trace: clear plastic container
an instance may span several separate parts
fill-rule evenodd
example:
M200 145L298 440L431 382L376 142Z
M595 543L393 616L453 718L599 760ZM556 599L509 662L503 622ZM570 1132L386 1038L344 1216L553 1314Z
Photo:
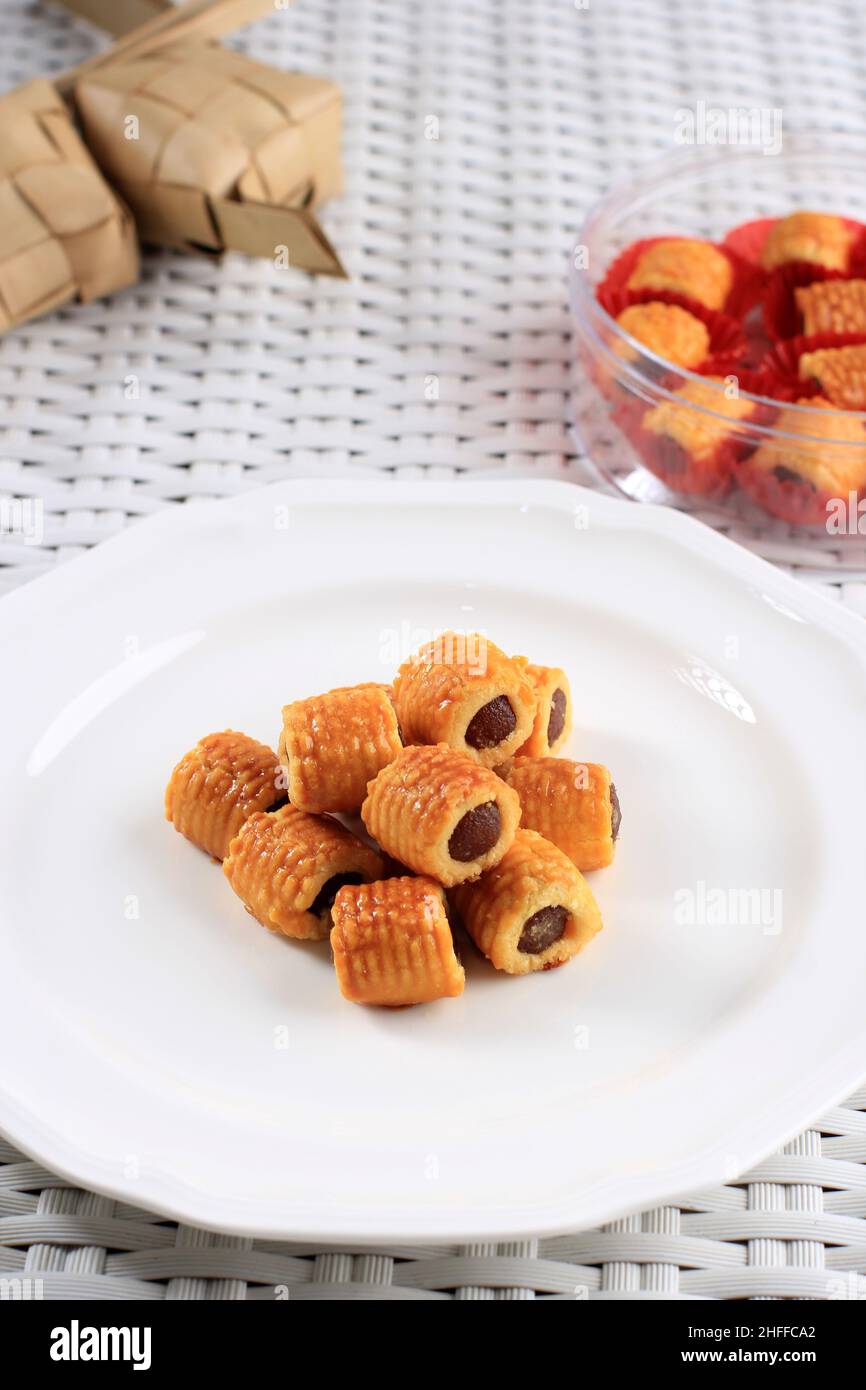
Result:
M572 400L572 421L581 446L603 479L631 498L682 505L689 498L704 511L724 510L766 524L770 515L797 527L800 536L813 532L866 536L866 488L841 486L800 498L782 486L785 454L803 448L848 478L866 477L866 414L778 402L742 389L738 394L748 405L751 419L732 421L725 399L739 384L715 384L689 370L675 368L624 332L598 302L595 292L613 261L632 242L658 236L687 236L721 242L731 229L757 218L783 216L800 208L830 212L866 223L866 141L861 134L833 133L784 135L781 153L766 154L757 146L691 146L648 167L640 177L612 190L591 212L571 255L570 296L582 373ZM704 487L674 450L655 450L643 426L647 413L669 401L722 439L730 463L724 485ZM779 488L749 489L757 470L750 460L763 447L780 460ZM697 382L700 404L680 404L675 394ZM725 370L736 378L737 365Z

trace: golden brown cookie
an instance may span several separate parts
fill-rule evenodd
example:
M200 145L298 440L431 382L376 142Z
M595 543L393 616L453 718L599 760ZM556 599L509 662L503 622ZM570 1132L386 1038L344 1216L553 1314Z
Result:
M519 795L521 807L521 828L535 830L564 852L582 873L604 867L612 862L621 821L619 800L609 770L602 765L575 762L567 759L517 757L496 771Z
M519 664L481 634L442 633L402 665L394 683L394 702L406 744L446 743L490 767L513 753L530 735L535 715L535 695Z
M710 355L710 334L705 322L678 305L652 301L647 303L630 305L617 316L616 323L627 333L656 355L672 364L689 369L695 368ZM616 353L628 360L637 355L626 343L617 343Z
M749 459L750 470L756 475L771 474L778 481L804 484L820 496L847 496L849 492L858 490L866 485L866 433L859 419L836 408L833 403L820 397L801 398L796 404L809 408L809 414L794 409L782 410L773 428L780 436L761 445Z
M269 809L286 800L285 778L275 754L269 747L244 734L229 729L205 736L174 768L165 795L166 817L182 835L216 859L224 858L231 840L251 814Z
M572 705L569 681L563 669L532 664L524 657L514 657L522 668L533 689L536 705L535 717L532 730L527 741L516 751L519 756L543 756L556 752L566 741L571 731L572 723Z
M287 705L283 710L283 726L278 753L287 773L289 798L293 805L310 812L357 812L365 797L367 784L403 747L396 715L387 686L370 683L353 687L341 688Z
M292 938L317 940L327 938L331 925L331 908L338 889L348 883L369 882L382 876L385 867L379 854L329 815L315 816L288 804L276 812L252 815L232 841L222 868L229 883L251 914L267 928Z
M626 288L636 290L645 289L677 293L692 299L711 310L722 310L733 284L733 270L729 258L709 242L684 238L659 240L641 253L626 284Z
M733 423L748 419L754 412L754 404L737 393L729 395L723 390L714 389L726 385L726 379L719 376L707 376L704 380L690 382L673 393L673 399L664 401L646 412L642 421L643 428L653 435L666 437L678 445L690 459L700 462L711 458L720 445L730 434L723 421L728 419ZM713 416L724 416L722 420Z
M840 217L813 211L798 211L778 220L770 229L761 252L761 266L769 272L789 262L804 261L821 265L829 269L844 270L847 266L852 239L852 231Z
M340 889L333 907L333 926L330 937L339 987L344 997L352 1002L389 1006L414 1005L463 993L465 973L457 958L446 911L444 890L427 877L401 877Z
M474 877L500 860L512 841L520 816L518 796L492 771L479 765L473 758L444 744L408 746L371 782L361 815L368 831L388 854L418 874L426 874L448 887Z
M803 334L810 335L828 332L837 333L855 333L866 332L866 279L814 281L811 285L795 287L794 294L796 306L802 317Z
M798 367L800 378L817 382L824 397L840 410L866 411L866 343L834 348L820 349L800 355Z
M520 975L553 968L573 957L603 927L600 912L586 881L562 851L534 831L520 829L503 859L474 883L464 884L454 890L453 898L465 926L477 946L496 968L510 974Z

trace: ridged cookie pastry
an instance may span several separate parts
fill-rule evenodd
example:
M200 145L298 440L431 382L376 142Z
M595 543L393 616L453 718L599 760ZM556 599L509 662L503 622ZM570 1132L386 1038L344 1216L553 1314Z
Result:
M535 716L532 730L528 739L517 751L517 755L539 757L556 752L566 742L572 726L572 705L569 681L563 669L532 664L524 657L515 657L533 688L536 704Z
M474 883L462 885L454 891L454 901L465 926L477 946L496 968L514 976L554 968L574 956L603 927L600 912L586 881L562 851L534 831L520 829L502 861Z
M166 817L182 835L216 859L223 859L231 840L251 814L269 810L286 800L285 776L273 751L256 740L234 730L224 730L205 737L179 761L173 771L166 790L165 801Z
M361 815L368 831L389 855L416 873L429 875L447 887L471 879L500 860L511 842L520 818L519 796L488 768L481 767L473 758L444 744L407 747L371 782Z
M373 881L385 872L381 856L330 816L314 816L288 804L274 813L251 815L231 844L222 868L226 878L249 912L268 929L292 938L317 940L327 938L331 925L331 908L338 890L346 884Z
M521 807L521 828L535 830L564 852L579 870L584 872L607 866L612 862L621 820L619 800L609 770L602 765L575 762L567 759L517 757L498 769L498 773L519 796Z
M800 378L817 383L823 396L838 408L850 411L863 411L866 407L866 343L821 349L802 354L799 359L798 369Z
M336 895L330 939L339 986L344 998L357 1003L390 1006L414 1005L463 993L465 973L456 956L442 887L427 877L400 877L341 889Z
M646 289L679 293L713 310L721 310L733 285L733 270L729 258L709 242L686 238L670 238L656 242L641 253L633 271L626 283L627 288L635 290Z
M843 280L835 279L814 282L794 289L794 297L797 308L802 318L802 330L805 335L825 333L857 333L866 332L866 279Z
M673 364L690 369L696 367L707 358L710 352L710 332L703 321L679 305L652 301L628 306L616 317L616 323L629 335L658 356ZM617 342L614 350L617 355L628 361L633 360L637 354L627 342Z
M857 416L840 411L828 400L818 396L798 399L796 405L808 407L813 413L807 416L794 408L781 411L775 423L777 437L762 444L747 461L751 475L771 474L778 482L792 484L808 489L818 498L838 496L847 497L849 491L858 491L866 485L866 432Z
M701 380L695 380L672 392L670 397L644 413L643 428L658 439L668 441L665 448L665 458L672 473L676 474L678 468L670 467L674 447L680 451L682 468L710 462L724 440L734 437L726 428L725 419L733 425L749 418L755 411L753 403L737 394L728 395L724 389L725 377L709 376Z
M770 271L790 262L803 261L821 265L828 269L843 270L847 267L853 236L852 229L838 216L806 210L796 212L778 220L770 229L761 252L761 264L764 269Z
M488 768L514 753L530 734L535 714L534 692L519 664L481 634L445 632L433 640L402 665L394 683L394 702L406 744L447 744L471 756Z
M341 688L284 706L283 729L279 744L280 759L287 771L289 799L295 806L310 812L357 812L365 798L367 784L402 748L399 726L387 686L369 683L353 687Z

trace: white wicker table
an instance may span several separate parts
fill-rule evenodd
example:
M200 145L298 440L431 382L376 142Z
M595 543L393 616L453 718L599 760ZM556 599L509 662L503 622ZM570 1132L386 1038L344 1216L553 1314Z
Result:
M320 280L234 257L220 267L172 255L149 256L143 285L109 302L56 314L0 340L0 494L41 498L45 514L41 544L0 534L0 587L10 589L166 504L225 495L280 477L387 470L418 477L467 472L587 478L565 424L565 398L574 368L563 282L564 253L586 210L613 178L670 145L675 109L703 100L722 107L781 107L786 120L866 127L866 42L858 0L731 0L724 5L655 0L447 0L432 6L396 0L307 0L256 25L243 40L254 56L335 76L345 91L348 192L323 219L353 276L349 283ZM574 1298L576 1286L604 1299L788 1297L866 1298L866 1087L752 1172L666 1207L570 1237L511 1245L331 1251L207 1234L77 1189L0 1143L0 1275L39 1279L44 1297L167 1299L271 1299L279 1285L295 1298ZM93 32L30 0L2 0L1 86L67 66L98 46ZM866 546L804 543L782 526L750 531L729 525L735 537L866 616ZM426 400L425 380L438 377L439 400Z

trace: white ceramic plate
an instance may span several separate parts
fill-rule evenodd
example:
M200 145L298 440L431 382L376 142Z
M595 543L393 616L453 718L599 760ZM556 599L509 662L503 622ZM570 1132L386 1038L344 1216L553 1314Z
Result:
M440 1240L573 1230L735 1175L852 1089L866 1069L863 796L866 780L864 624L688 518L551 483L363 483L283 484L226 502L182 507L145 522L0 603L3 729L0 896L0 1127L21 1147L74 1181L206 1227L324 1241ZM607 924L601 936L566 969L521 979L504 978L472 953L463 998L398 1013L353 1007L339 997L326 947L288 942L254 924L215 867L163 821L163 788L175 760L204 733L230 725L275 742L282 703L338 684L383 677L428 634L446 627L486 630L499 644L570 671L577 709L571 755L612 766L624 822L615 866L591 877Z

